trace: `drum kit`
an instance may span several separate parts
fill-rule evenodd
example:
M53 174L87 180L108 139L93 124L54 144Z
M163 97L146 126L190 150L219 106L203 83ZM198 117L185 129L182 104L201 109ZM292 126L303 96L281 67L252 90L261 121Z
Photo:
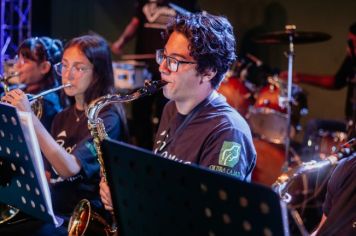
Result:
M301 131L300 118L308 113L307 98L300 86L292 83L294 51L294 44L304 44L322 42L330 39L332 37L326 33L316 32L310 32L296 31L295 25L287 25L284 31L273 32L255 36L254 41L261 44L283 44L288 45L288 50L286 54L288 58L288 79L284 80L276 75L267 75L264 79L263 83L250 85L252 79L246 79L252 67L246 64L246 58L239 60L236 64L233 72L229 72L225 79L221 85L219 92L227 98L227 102L239 111L241 115L245 117L249 124L253 135L253 139L257 154L257 161L255 169L252 176L252 181L265 185L270 186L276 181L281 174L302 164L302 157L291 144L291 140L300 129ZM346 136L341 132L326 132L313 135L313 143L308 143L314 146L319 155L315 159L330 155L338 144L346 141ZM310 184L310 179L300 178L294 186L293 192L298 195L292 203L300 205L306 198L301 196L307 194L311 191L316 192L316 187L320 190L321 186L317 186L317 183ZM253 74L256 74L256 69L263 69L255 61ZM324 180L328 178L326 171L320 174L323 175ZM322 181L325 187L327 181Z

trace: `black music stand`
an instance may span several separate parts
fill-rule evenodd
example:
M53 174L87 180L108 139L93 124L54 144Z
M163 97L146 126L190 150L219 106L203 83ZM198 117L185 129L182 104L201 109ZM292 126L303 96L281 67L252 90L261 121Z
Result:
M0 103L0 174L0 202L10 205L36 218L58 225L57 218L54 217L48 185L45 177L43 165L36 137L34 133L32 122L25 124L23 120L21 122L15 108L9 105ZM35 160L34 155L40 156ZM33 147L28 143L33 142ZM35 143L33 140L33 135L35 138ZM32 127L25 126L30 124ZM32 137L31 135L32 128Z
M181 236L198 235L216 236L221 235L288 235L288 230L285 206L280 201L279 197L271 189L258 185L243 182L233 177L190 165L183 164L160 157L146 150L123 143L107 139L102 142L104 161L106 168L108 181L111 188L115 213L118 219L120 235L126 236L141 235L149 236L168 235L177 235Z

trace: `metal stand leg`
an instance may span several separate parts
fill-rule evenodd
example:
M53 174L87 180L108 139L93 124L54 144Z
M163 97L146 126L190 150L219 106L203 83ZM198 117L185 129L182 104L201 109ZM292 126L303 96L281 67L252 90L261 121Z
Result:
M286 25L285 29L287 33L289 36L289 49L287 54L288 56L288 73L287 94L287 100L285 106L286 104L287 112L287 125L285 141L285 160L284 169L287 170L291 163L291 161L289 157L290 141L291 123L291 105L293 101L292 100L292 85L293 67L294 51L294 47L293 40L296 27L295 25Z
M300 215L297 210L293 209L294 208L289 208L291 215L299 230L302 236L308 236L310 235L307 231L304 225L303 221L300 216Z

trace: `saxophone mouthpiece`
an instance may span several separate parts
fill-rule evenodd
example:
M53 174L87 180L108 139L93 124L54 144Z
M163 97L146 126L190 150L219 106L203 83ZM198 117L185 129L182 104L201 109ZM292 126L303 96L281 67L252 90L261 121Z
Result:
M155 81L145 81L145 88L147 95L150 95L154 93L158 90L160 89L168 83L169 82L167 82L163 80L159 80Z

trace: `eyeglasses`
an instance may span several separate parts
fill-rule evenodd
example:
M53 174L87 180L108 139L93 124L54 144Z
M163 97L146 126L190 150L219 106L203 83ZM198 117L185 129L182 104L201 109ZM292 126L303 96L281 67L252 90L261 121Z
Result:
M18 66L23 66L28 60L29 62L29 59L21 58L20 58L17 54L13 60L15 65L16 64Z
M69 71L70 72L72 72L73 69L73 74L76 75L80 76L84 74L87 71L91 70L93 68L90 68L84 65L78 64L71 67L66 64L58 63L54 65L54 68L56 72L59 76L61 76Z
M158 49L160 50L156 50L156 62L160 65L162 64L164 60L166 60L167 66L169 70L173 72L177 72L180 64L196 64L198 63L194 62L178 60L172 57L168 56L164 54L164 50L162 49Z

